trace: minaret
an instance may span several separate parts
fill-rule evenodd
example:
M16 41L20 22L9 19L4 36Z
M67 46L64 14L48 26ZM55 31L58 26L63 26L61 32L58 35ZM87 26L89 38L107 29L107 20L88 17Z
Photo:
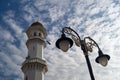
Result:
M46 62L43 55L43 49L44 49L46 45L45 41L47 34L46 30L41 23L37 22L36 22L32 24L26 32L26 33L28 37L28 39L26 43L28 50L28 56L27 56L25 61L23 62L22 67L23 68L21 68L24 74L24 80L44 80L44 75L46 71L47 73L47 67Z

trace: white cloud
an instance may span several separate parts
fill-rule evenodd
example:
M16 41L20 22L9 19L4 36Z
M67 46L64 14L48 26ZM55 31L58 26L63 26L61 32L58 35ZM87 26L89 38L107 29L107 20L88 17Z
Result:
M55 6L55 7L49 9L51 19L53 20L51 21L55 21L58 20L61 16L62 18L65 13L64 11Z
M65 53L61 51L55 47L55 43L58 38L60 35L59 29L66 26L66 23L69 27L69 25L79 33L82 38L88 36L90 36L98 43L105 54L110 54L111 58L107 67L105 68L104 68L99 65L95 63L94 59L95 59L97 55L96 50L94 50L94 52L89 54L90 56L91 63L93 66L93 70L95 74L95 78L98 80L102 80L106 79L113 80L118 80L120 74L119 71L120 70L119 59L120 39L119 34L120 30L119 25L120 25L119 20L119 16L120 12L119 10L120 6L115 5L111 0L105 0L101 1L97 0L98 1L91 0L93 1L87 0L76 1L62 0L57 0L47 1L49 0L41 1L38 0L34 1L33 2L31 6L30 0L28 0L28 4L24 5L23 6L23 18L29 23L39 20L43 23L45 23L47 29L50 29L51 31L48 30L48 37L46 37L50 40L51 44L52 45L47 45L44 52L45 52L45 57L47 61L48 67L48 71L45 76L46 80L56 80L54 79L61 80L89 80L90 78L85 60L81 50L80 47L74 47L66 53ZM3 51L0 55L4 58L6 59L3 61L9 64L6 66L11 68L11 70L5 69L9 71L7 75L13 74L13 72L12 71L16 70L20 73L14 72L14 74L18 75L21 80L23 78L23 74L20 70L20 65L22 61L24 61L25 58L27 54L27 49L25 43L27 38L25 34L19 24L18 21L15 21L15 13L12 11L8 12L10 13L9 15L4 17L4 21L10 26L10 29L16 33L14 34L10 33L9 31L2 28L1 27L0 34L1 36L3 32L7 35L2 37L4 39L11 42L18 40L20 42L19 46L16 46L15 44L7 42L7 49L11 52L4 53L3 55ZM50 18L52 21L48 23L47 22L42 20L42 19ZM38 12L40 11L44 11L45 9L46 13ZM0 66L4 67L3 63L0 63ZM24 0L22 0L22 4L24 4ZM11 56L7 55L11 53L12 53ZM65 15L66 19L64 21L64 17Z
M22 28L19 27L13 19L9 18L5 18L5 20L16 33L17 34L23 33L22 32Z
M93 8L91 11L91 12L90 16L91 15L99 13L100 8L98 6L97 8Z
M0 38L6 41L13 42L14 42L15 39L14 38L11 33L7 30L4 30L0 25L0 36L3 36Z
M0 52L0 58L2 62L0 62L0 64L3 64L3 66L0 66L2 68L3 74L3 75L7 77L7 76L11 76L13 74L17 76L21 76L21 72L19 68L21 67L15 63L14 62L11 58L10 55L6 55L6 53ZM5 79L7 80L9 78Z

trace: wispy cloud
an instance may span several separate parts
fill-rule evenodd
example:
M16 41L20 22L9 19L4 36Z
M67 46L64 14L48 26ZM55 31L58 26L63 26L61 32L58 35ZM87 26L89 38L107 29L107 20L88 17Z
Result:
M47 39L51 41L51 45L47 45L47 46L44 51L44 53L48 66L48 71L46 74L45 79L48 80L56 80L54 79L61 80L90 80L90 78L87 67L84 57L80 48L75 46L66 53L63 52L55 47L55 43L56 41L60 36L60 30L64 27L69 26L74 29L80 34L81 38L88 36L90 36L98 43L105 54L109 54L111 56L111 60L109 62L108 67L104 68L98 65L94 60L97 56L96 52L98 51L94 50L93 53L88 54L90 55L91 64L93 65L93 69L95 74L95 78L98 80L102 80L106 79L113 80L118 80L120 75L119 71L120 64L119 66L120 38L119 34L120 32L119 24L120 14L120 10L119 1L118 3L112 0L105 0L101 1L97 0L79 0L74 1L68 0L53 0L51 1L47 0L41 1L37 0L33 1L29 0L22 0L20 4L21 4L21 13L17 13L16 11L10 10L2 17L3 21L6 25L0 24L0 36L2 36L0 39L1 40L0 47L0 68L2 68L2 70L0 70L0 75L3 73L2 75L3 77L0 76L2 80L19 80L23 79L23 74L21 70L20 69L22 63L27 55L27 49L25 44L27 39L27 37L24 31L28 28L30 24L35 21L39 21L44 24L46 29L47 29L48 34ZM17 16L22 18L20 19L17 18L16 14L20 16ZM25 25L20 25L23 21ZM12 77L9 76L14 76Z

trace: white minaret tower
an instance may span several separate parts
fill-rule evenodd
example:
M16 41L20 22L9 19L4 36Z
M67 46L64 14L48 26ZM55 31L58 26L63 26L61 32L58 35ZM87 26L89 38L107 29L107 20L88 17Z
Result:
M27 56L25 61L23 62L22 67L23 68L21 68L24 74L24 80L44 80L44 75L46 71L47 73L47 67L46 62L43 55L43 49L45 48L46 44L44 40L45 39L46 39L47 34L46 30L41 23L37 22L36 22L32 24L26 32L26 33L28 37L28 39L26 43L28 50L28 56Z

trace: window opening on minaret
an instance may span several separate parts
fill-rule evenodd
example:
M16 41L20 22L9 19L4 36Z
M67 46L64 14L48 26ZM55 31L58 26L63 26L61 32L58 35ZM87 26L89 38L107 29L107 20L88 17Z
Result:
M37 35L35 31L34 34L35 37Z
M39 33L39 36L41 36L41 33Z

